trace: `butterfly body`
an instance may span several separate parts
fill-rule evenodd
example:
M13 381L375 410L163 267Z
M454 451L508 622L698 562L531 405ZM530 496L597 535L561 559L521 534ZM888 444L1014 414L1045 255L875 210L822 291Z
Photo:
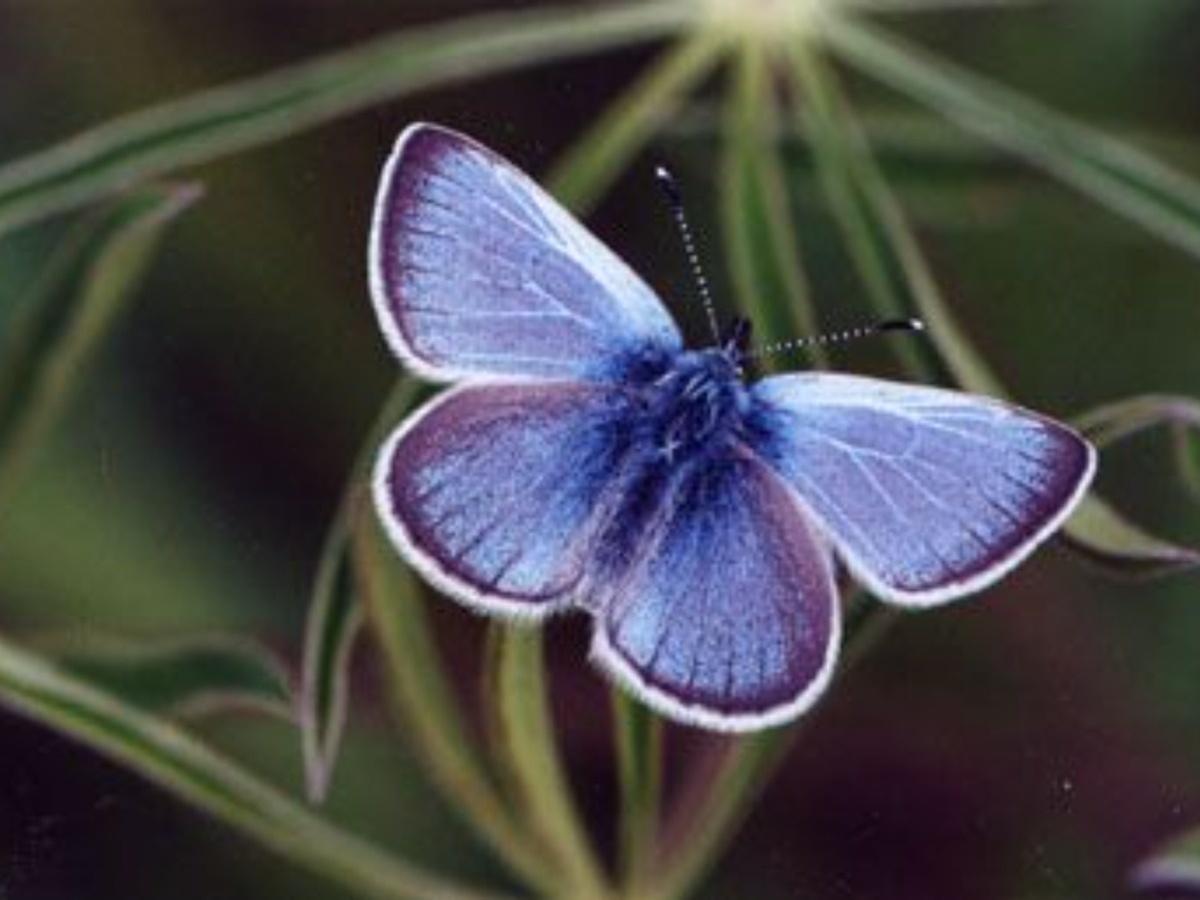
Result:
M643 389L652 438L661 454L670 462L685 460L721 444L737 432L749 401L735 359L723 349L682 352L673 360L669 369Z
M980 590L1009 571L1057 528L1083 494L1094 472L1094 449L1066 426L1006 403L951 391L823 372L744 379L746 323L736 322L719 346L690 350L652 290L519 170L469 138L434 126L416 125L404 132L382 178L370 243L371 296L383 331L395 353L417 374L456 385L410 416L382 446L374 474L375 505L396 547L436 588L482 613L530 621L575 608L593 616L593 660L647 703L675 719L721 730L747 730L788 721L812 704L829 682L841 638L835 559L882 600L913 608L934 605Z

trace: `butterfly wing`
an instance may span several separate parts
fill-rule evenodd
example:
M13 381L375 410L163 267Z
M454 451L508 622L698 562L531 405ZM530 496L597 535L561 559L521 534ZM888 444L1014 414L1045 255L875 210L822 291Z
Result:
M690 470L668 494L636 560L597 609L592 657L649 705L670 717L719 730L748 730L786 721L806 709L827 685L838 650L840 621L830 550L807 521L787 484L745 448L733 447L725 454Z
M622 453L628 402L619 390L592 383L533 383L466 385L447 391L413 415L386 441L377 460L374 478L375 505L395 545L434 585L468 605L501 615L539 617L562 607L571 597L581 577L602 494L610 484Z
M377 196L369 252L370 281L376 315L393 351L417 373L439 382L480 375L600 380L618 378L636 360L679 351L683 345L676 327L651 288L528 177L493 152L457 132L420 123L404 130L385 168Z
M752 387L752 411L748 424L755 450L781 474L813 513L854 575L882 599L909 606L929 606L981 589L1008 572L1065 520L1090 483L1095 467L1095 449L1066 426L1024 410L976 395L844 375L805 373L766 378Z

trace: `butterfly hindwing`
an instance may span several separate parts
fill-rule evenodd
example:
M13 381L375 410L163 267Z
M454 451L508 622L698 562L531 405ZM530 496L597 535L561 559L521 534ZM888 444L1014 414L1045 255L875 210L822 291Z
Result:
M478 375L601 380L618 378L631 360L677 353L683 344L674 323L650 287L534 182L496 154L464 136L436 126L419 124L404 130L386 167L377 197L370 244L370 278L376 314L392 348L415 372L440 382Z
M601 499L619 465L627 417L626 400L619 390L583 383L521 383L461 386L442 395L408 419L386 443L378 459L374 481L375 501L393 540L435 585L474 607L504 615L538 617L561 607L571 599L583 573Z
M813 702L828 680L838 650L840 619L829 548L810 525L784 482L744 448L735 446L681 475L640 544L643 548L597 612L592 654L602 666L651 705L670 717L722 730L759 728L792 718Z
M1060 525L1088 485L1095 469L1094 450L1072 430L1051 420L1001 402L957 392L844 375L809 373L770 377L752 386L753 410L747 423L756 450L783 476L818 520L855 576L880 597L904 605L929 606L981 589L1005 574Z

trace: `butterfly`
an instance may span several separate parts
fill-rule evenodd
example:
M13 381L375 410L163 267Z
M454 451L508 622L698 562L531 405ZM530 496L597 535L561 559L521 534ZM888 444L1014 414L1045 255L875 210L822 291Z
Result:
M746 731L781 724L808 709L829 684L840 646L839 564L880 600L904 607L929 607L978 591L1010 571L1065 520L1095 473L1095 451L1079 434L1053 420L992 399L947 390L826 372L791 373L746 381L741 330L715 346L690 351L660 299L634 272L524 173L471 138L438 126L417 123L404 130L382 173L369 241L370 287L375 313L390 348L416 376L454 385L412 414L385 440L374 467L372 499L398 552L441 592L478 611L510 620L537 621L564 610L582 610L593 618L591 656L598 666L653 709L675 720L715 730Z

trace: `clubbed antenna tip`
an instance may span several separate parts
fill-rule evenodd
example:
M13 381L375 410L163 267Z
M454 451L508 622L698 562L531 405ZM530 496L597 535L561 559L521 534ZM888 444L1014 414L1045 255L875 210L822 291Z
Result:
M879 332L901 331L920 332L925 331L925 326L922 320L914 318L905 318L882 321L875 326L875 330Z
M672 207L682 207L682 195L674 176L664 165L657 165L654 171L654 176Z
M881 321L870 325L785 341L773 343L745 355L750 358L760 358L812 346L823 346L842 343L884 333L895 332L925 332L925 325L921 320L914 318L901 318Z

